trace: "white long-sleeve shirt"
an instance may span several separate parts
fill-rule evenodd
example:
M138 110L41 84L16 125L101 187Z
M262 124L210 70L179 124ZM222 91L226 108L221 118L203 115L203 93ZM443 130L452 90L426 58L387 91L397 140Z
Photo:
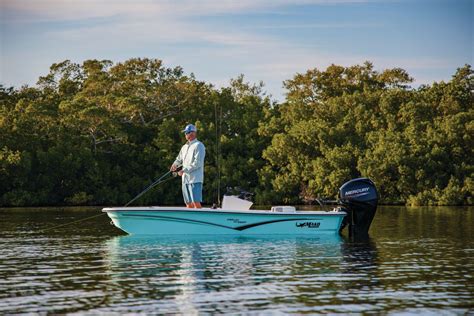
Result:
M183 145L174 163L174 165L178 166L182 165L183 167L182 183L186 183L186 184L203 182L204 178L204 168L205 148L204 144L196 139Z

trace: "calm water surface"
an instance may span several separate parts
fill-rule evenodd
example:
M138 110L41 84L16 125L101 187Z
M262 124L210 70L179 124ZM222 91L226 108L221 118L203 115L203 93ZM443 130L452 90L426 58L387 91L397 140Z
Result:
M251 314L358 313L474 314L474 208L424 208L380 207L372 225L370 240L356 242L337 236L321 238L311 237L197 237L137 238L125 236L112 226L106 216L48 231L44 229L97 214L98 209L0 209L0 313L169 313L173 314L240 313Z

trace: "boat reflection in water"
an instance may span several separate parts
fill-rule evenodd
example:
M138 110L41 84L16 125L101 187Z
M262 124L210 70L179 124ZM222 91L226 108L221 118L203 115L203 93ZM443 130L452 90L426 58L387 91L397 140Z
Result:
M114 286L109 290L113 294L110 300L119 300L120 304L110 302L116 312L125 311L151 312L155 311L185 314L207 312L235 313L247 310L246 306L252 306L253 311L257 306L261 306L261 311L280 310L291 312L302 311L291 309L292 303L314 306L311 310L330 302L334 303L334 289L354 282L359 284L356 279L362 275L357 270L372 259L363 256L363 260L355 253L351 253L352 243L346 242L339 234L315 237L273 236L165 236L158 238L131 236L116 237L108 241L106 259L109 275ZM131 307L140 305L138 311ZM366 253L373 255L373 250ZM357 267L352 271L354 263Z
M341 250L343 259L342 266L342 273L347 276L354 278L355 282L348 282L345 287L349 290L360 290L357 295L374 288L372 287L381 285L378 263L378 253L375 241L373 241L370 237L366 236L362 238L353 238L342 243L341 244Z

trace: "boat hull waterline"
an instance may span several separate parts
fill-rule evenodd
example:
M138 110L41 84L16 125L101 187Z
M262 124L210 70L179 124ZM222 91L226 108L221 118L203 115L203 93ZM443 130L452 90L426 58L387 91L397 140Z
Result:
M122 207L118 208L104 208L103 212L107 213L115 226L132 235L182 235L195 234L244 235L269 234L302 234L306 235L331 234L338 233L343 219L346 214L345 212L329 211L330 212L318 211L274 212L257 210L239 211L216 209L192 209L176 207Z

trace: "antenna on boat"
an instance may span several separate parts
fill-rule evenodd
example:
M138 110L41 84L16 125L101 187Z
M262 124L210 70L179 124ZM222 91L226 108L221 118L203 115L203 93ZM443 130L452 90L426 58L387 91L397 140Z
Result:
M219 123L218 120L218 116L217 103L215 103L215 120L216 142L216 157L217 179L217 205L219 206L221 205L220 192L221 181L220 180L220 138L222 131L222 106L219 107Z

